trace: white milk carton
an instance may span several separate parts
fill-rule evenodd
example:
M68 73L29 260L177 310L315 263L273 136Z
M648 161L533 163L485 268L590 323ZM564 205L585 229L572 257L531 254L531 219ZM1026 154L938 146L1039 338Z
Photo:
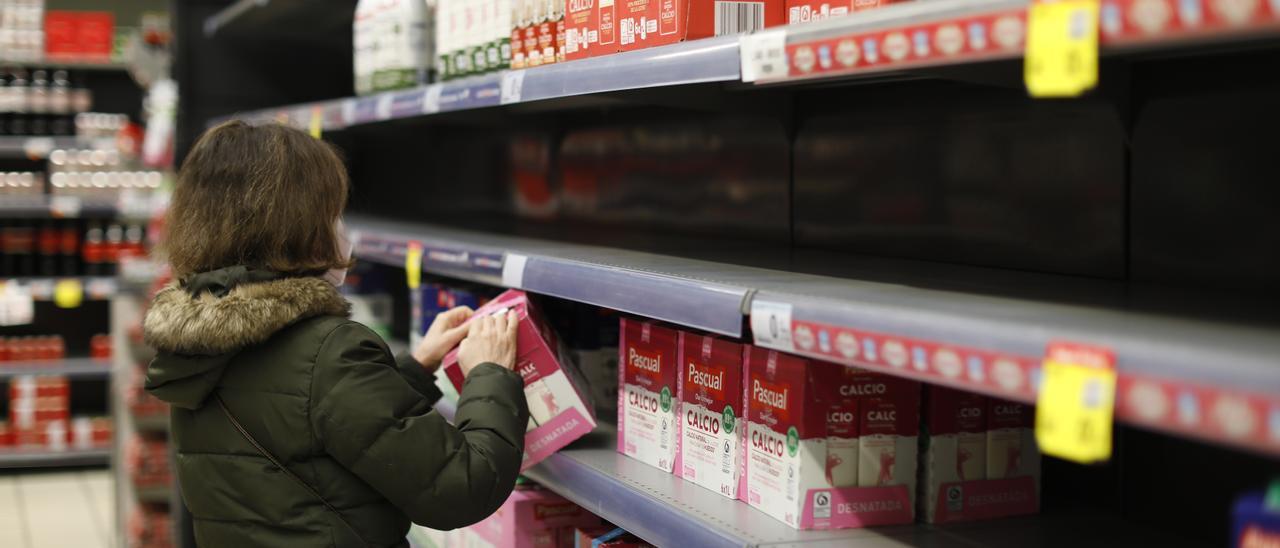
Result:
M731 498L739 498L745 495L745 444L745 411L742 387L743 369L743 345L711 336L680 332L679 337L679 361L678 398L681 408L679 451L676 457L675 472L678 476Z
M624 318L620 320L618 415L618 452L669 472L673 471L677 451L679 403L676 397L678 368L678 336L676 331L647 322Z
M913 501L915 496L920 408L920 386L918 382L870 371L858 370L846 377L846 389L858 395L860 420L858 485L864 487L895 485L906 485Z

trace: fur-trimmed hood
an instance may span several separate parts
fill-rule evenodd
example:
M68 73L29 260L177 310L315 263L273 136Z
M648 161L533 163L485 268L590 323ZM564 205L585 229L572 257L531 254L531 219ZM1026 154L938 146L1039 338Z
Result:
M159 352L148 369L147 388L158 397L180 407L197 409L215 386L227 364L241 349L264 342L277 332L301 320L317 316L348 316L349 304L333 286L319 277L286 277L275 273L251 270L242 266L194 275L182 283L173 283L158 292L143 322L145 342Z

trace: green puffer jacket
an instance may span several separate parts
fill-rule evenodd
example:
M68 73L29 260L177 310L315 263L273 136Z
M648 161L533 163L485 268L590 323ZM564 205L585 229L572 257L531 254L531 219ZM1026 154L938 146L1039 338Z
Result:
M385 343L369 329L347 318L349 306L333 286L318 278L288 278L272 273L235 267L194 276L159 292L144 321L145 340L159 352L147 371L146 390L172 405L172 438L177 450L177 473L185 503L191 512L198 545L213 547L286 546L404 546L410 522L445 530L473 524L494 512L512 492L521 461L528 411L520 375L491 363L477 366L465 382L453 427L430 407L441 395L428 372L410 358L394 360ZM270 463L237 431L214 398L215 391L253 437L336 508L358 532L358 538L312 494Z

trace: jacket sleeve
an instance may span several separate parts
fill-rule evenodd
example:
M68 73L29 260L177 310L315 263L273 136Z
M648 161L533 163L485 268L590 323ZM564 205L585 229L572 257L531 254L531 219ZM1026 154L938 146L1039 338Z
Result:
M519 471L529 415L520 375L491 363L474 368L461 393L455 427L434 411L401 374L372 331L357 324L343 324L328 335L319 352L312 385L312 427L327 453L386 497L415 523L435 529L448 530L473 524L492 514L510 495Z
M444 396L435 383L436 379L434 373L429 373L414 359L410 353L406 351L395 357L395 362L398 370L408 383L425 398L428 404L433 406Z

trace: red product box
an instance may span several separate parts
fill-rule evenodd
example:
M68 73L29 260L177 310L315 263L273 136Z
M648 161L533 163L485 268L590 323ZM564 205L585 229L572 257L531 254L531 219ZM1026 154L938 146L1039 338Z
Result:
M620 322L618 416L618 452L668 472L673 471L679 444L679 423L680 403L678 398L679 358L677 331L646 322L622 317Z
M596 7L594 11L594 17L591 28L595 50L591 52L592 57L619 52L621 46L618 34L618 23L619 9L616 4L617 0L596 0ZM627 9L625 4L622 9Z
M819 21L834 17L846 16L854 11L854 0L786 0L786 6L787 24L805 23L813 21Z
M510 69L520 69L526 67L527 60L524 43L524 27L517 27L512 30L510 39L511 55Z
M948 523L988 519L1036 513L1039 506L1039 454L1035 448L1031 425L1033 409L1029 406L938 387L929 387L927 402L927 437L923 446L924 518L927 523ZM993 470L992 461L999 464ZM1023 443L1030 444L1028 452Z
M597 4L598 0L566 0L564 24L565 32L563 52L565 60L573 60L587 58L594 54L593 49L598 42L599 38L597 19L598 15Z
M78 59L105 59L110 57L114 43L114 15L108 11L78 11L50 10L45 13L45 54L51 58Z
M14 433L11 427L7 421L0 421L0 447L10 447L14 445Z
M745 498L745 412L742 386L743 372L743 345L711 336L680 332L679 337L678 399L680 407L679 431L674 471L678 476L730 498Z
M918 382L876 372L855 369L845 375L841 390L857 395L859 418L858 456L859 468L857 475L858 485L864 487L888 485L906 485L911 496L915 495L920 409L920 386Z
M523 50L525 54L525 67L535 67L543 64L542 54L542 50L539 44L539 26L536 22L521 29L523 36Z
M600 518L564 498L543 489L536 488L517 488L503 505L488 518L464 530L463 546L501 546L511 548L572 547L572 531L580 527L598 526L601 522Z
M748 442L747 459L747 503L797 529L833 529L907 523L913 520L910 489L906 483L869 487L833 487L827 478L829 418L835 400L831 396L832 390L854 390L843 387L851 377L843 366L794 356L749 346L745 353ZM910 470L900 463L902 474L915 472L913 458Z
M619 13L620 43L622 50L626 51L669 44L683 41L748 32L762 28L786 24L785 0L733 1L703 0L630 0Z
M517 349L516 370L524 380L526 397L531 415L526 437L522 470L526 469L594 429L596 425L593 409L585 390L586 384L561 347L558 339L523 291L509 290L478 309L468 322L490 315L515 311L519 322ZM458 362L456 348L445 357L442 368L456 389L461 392L465 377Z
M853 0L853 7L854 11L861 11L879 8L893 4L904 2L909 0Z

